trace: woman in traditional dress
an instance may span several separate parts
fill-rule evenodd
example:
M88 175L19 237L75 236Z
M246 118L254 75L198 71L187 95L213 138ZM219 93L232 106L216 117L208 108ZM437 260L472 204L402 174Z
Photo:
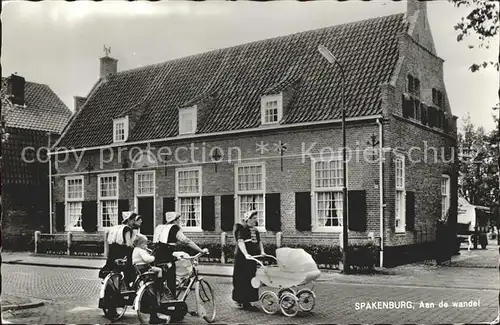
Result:
M251 279L255 276L257 265L255 261L248 259L252 256L260 255L264 255L263 245L260 239L259 231L256 228L258 211L249 211L245 213L241 224L236 224L234 233L235 239L237 242L234 262L232 299L237 303L238 307L248 310L259 310L250 303L258 301L259 297L258 288L253 288L251 284Z

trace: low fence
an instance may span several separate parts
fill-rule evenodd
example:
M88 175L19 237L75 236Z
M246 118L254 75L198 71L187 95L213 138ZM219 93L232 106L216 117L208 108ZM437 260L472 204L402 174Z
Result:
M74 233L69 232L64 234L43 234L37 230L35 234L35 253L74 256L92 256L105 258L108 252L107 233L94 234ZM314 242L298 244L297 236L292 236L283 242L282 232L278 232L274 235L266 235L262 237L265 253L272 255L276 255L276 249L282 246L301 248L311 254L320 268L338 268L342 258L341 248L337 245L319 244ZM210 255L201 257L201 261L212 263L233 263L237 244L232 233L223 232L219 234L207 235L190 234L191 238L201 247L209 248ZM358 237L353 239L349 247L350 254L353 259L352 265L364 268L370 268L378 264L379 248L373 238ZM192 253L188 247L178 245L177 250L186 251ZM147 236L151 242L153 236Z

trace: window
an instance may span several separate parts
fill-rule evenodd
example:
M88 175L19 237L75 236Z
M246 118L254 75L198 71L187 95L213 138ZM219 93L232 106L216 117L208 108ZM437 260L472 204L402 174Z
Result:
M122 142L127 141L128 137L128 131L129 127L128 122L128 116L125 117L116 119L113 122L113 141L116 142Z
M441 216L444 221L450 207L450 177L447 175L442 175L441 182L441 205L442 211Z
M245 212L252 210L258 211L257 219L258 223L257 227L261 231L265 231L265 219L264 215L265 209L265 200L264 196L265 192L265 166L262 162L257 164L245 164L236 166L235 172L235 176L236 200L237 198L236 207L237 210L236 215L240 218L235 220L240 223Z
M261 120L262 124L274 124L279 123L282 118L282 94L277 95L273 95L263 96L261 99L261 114L262 118Z
M196 231L201 231L201 198L202 188L201 186L202 182L201 167L194 167L190 168L176 169L176 188L177 210L180 211L181 217L181 226L187 230Z
M396 232L405 232L405 161L403 156L399 156L395 158L395 181L396 185L395 200L395 226Z
M179 134L192 134L196 132L197 126L197 108L198 107L194 106L193 107L183 108L179 109Z
M100 228L106 228L111 227L118 224L118 174L107 174L103 175L99 175L98 180L98 200L99 222Z
M78 176L74 177L66 177L65 199L66 203L65 205L66 209L66 220L65 222L67 231L72 230L82 230L82 206L84 198L83 176Z
M313 202L313 231L342 231L343 209L343 164L340 156L327 160L312 160L312 178Z
M150 196L154 195L155 191L155 175L154 171L147 171L143 172L137 172L136 175L136 192L137 196Z
M407 78L407 92L409 95L410 99L410 103L411 109L410 107L409 117L419 120L421 119L420 112L420 80L408 74Z

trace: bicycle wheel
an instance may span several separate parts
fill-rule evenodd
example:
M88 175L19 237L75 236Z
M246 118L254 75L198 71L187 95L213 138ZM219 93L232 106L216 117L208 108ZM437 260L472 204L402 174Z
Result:
M204 314L202 310L203 319L208 323L214 323L216 316L216 308L215 299L212 288L208 282L203 279L199 281L199 303L201 308L204 312Z
M116 273L111 276L104 285L105 285L104 292L104 298L106 302L106 307L102 308L104 314L106 318L112 321L116 321L122 318L126 311L127 307L123 301L122 294L121 296L120 289L122 287L126 287L125 281L120 274Z
M170 300L174 299L171 293L167 287L159 298L155 287L154 282L148 282L140 287L138 292L134 306L139 320L141 324L149 324L151 319L150 313L154 309L150 307L156 307L157 312L157 316L160 316L160 318L166 319L166 324L170 321L169 317L161 317L159 311L159 300L163 299Z

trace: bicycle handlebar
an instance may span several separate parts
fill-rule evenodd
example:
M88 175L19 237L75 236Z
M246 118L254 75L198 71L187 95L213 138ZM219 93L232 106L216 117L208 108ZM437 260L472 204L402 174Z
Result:
M205 255L204 251L199 253L193 256L185 257L179 257L176 259L181 260L193 260L197 259L203 255Z
M266 254L260 254L262 255L258 255L247 257L245 257L249 260L252 260L257 262L260 266L264 267L264 264L259 260L256 258L266 257L270 257L277 261L277 260L274 256Z

